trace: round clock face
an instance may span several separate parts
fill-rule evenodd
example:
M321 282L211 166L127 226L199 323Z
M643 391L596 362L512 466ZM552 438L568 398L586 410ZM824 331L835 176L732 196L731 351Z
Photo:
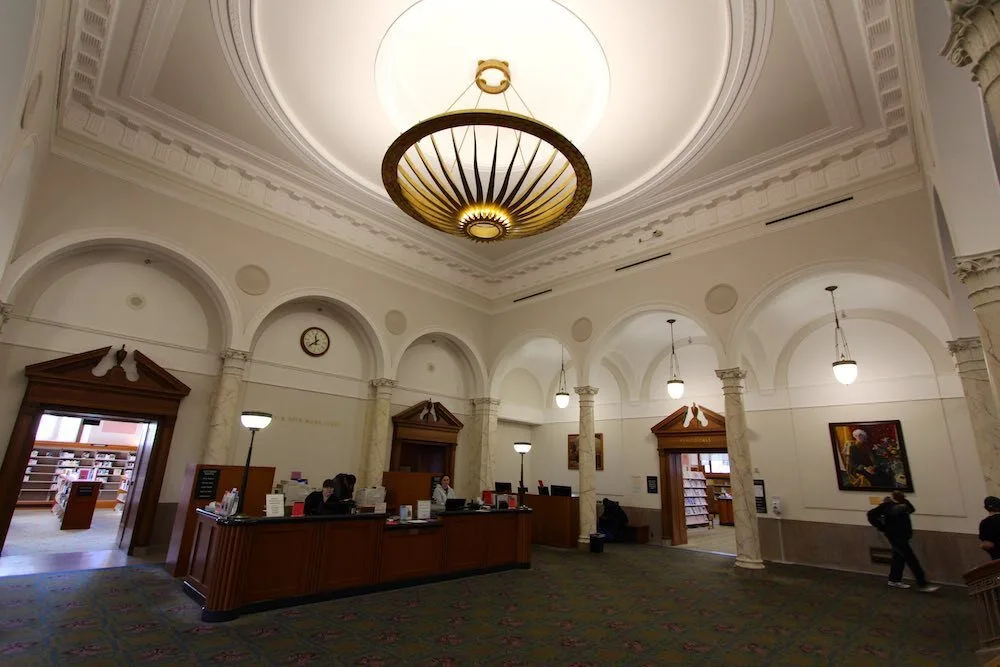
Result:
M308 327L301 335L300 343L303 350L308 355L316 357L321 356L328 351L330 344L330 340L328 335L323 329L316 327Z

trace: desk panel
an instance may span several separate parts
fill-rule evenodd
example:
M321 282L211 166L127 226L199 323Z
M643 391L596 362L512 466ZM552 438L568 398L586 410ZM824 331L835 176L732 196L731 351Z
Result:
M579 540L579 497L525 495L525 504L533 510L532 519L532 543L563 548L576 548Z
M309 564L315 560L312 553L319 525L278 524L270 526L260 526L251 533L246 561L242 600L244 604L259 601L304 595L311 592Z
M444 530L441 525L430 527L392 527L385 530L382 539L382 550L379 582L387 582L405 579L415 579L435 576L442 572L443 564Z
M445 562L444 567L446 572L480 569L487 567L488 543L488 528L491 522L480 516L460 515L458 516L443 516L445 535Z
M327 591L367 586L376 584L377 564L375 556L381 549L380 541L383 533L383 521L340 521L321 524L319 532L320 536L319 557L316 590Z

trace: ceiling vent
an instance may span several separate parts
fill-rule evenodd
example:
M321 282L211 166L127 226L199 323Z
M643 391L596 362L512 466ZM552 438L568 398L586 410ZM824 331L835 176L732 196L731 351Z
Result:
M633 268L645 264L670 256L670 251L659 255L625 265L614 269L615 272L617 272Z
M512 303L516 303L531 299L554 291L550 288L542 291L514 299Z
M854 200L854 196L849 196L847 197L830 202L818 205L814 207L787 215L765 223L765 227L789 220L794 218L849 202Z

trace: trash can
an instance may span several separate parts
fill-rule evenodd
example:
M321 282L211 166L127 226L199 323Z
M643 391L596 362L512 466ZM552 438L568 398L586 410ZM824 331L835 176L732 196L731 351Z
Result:
M605 535L601 533L592 533L590 536L590 553L604 553Z

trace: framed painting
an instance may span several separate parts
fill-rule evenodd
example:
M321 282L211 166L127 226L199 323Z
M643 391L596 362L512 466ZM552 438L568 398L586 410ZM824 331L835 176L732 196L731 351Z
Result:
M579 470L579 434L570 434L568 437L568 468L571 470ZM595 465L597 471L604 471L604 458L603 433L598 433L594 435L595 441Z
M911 492L914 490L900 420L882 421L830 423L829 428L835 463L838 485L841 490L874 491L890 492L896 490Z

